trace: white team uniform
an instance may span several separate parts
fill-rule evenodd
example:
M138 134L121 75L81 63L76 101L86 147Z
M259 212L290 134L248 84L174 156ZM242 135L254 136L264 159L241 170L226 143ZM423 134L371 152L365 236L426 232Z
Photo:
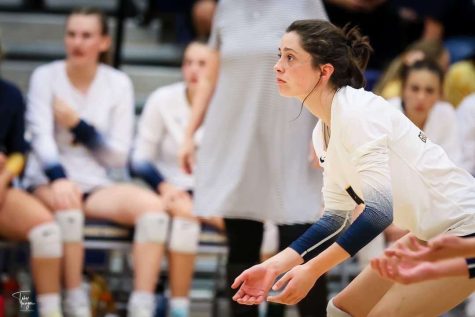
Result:
M184 82L180 82L168 86L162 87L154 91L148 99L146 103L138 125L138 133L135 140L134 149L132 156L132 161L147 161L153 164L164 177L167 181L182 189L189 190L193 188L193 177L183 172L178 163L178 155L180 146L184 138L184 132L191 116L191 108L186 96L186 87ZM198 141L202 130L200 128L195 135Z
M456 165L461 166L462 156L462 152L456 112L454 108L450 103L443 101L437 101L430 112L423 128L424 133L430 138L432 142L441 146ZM388 102L402 112L403 110L401 98L397 97L388 100Z
M37 68L31 76L28 97L27 116L27 130L30 135L34 155L27 166L25 182L27 186L35 186L49 182L41 170L58 163L65 169L67 177L78 184L83 191L87 192L97 187L108 185L111 181L108 176L108 167L116 168L125 167L130 146L132 141L134 113L133 88L130 80L126 74L105 65L99 65L94 79L87 92L83 94L74 87L69 80L66 73L66 66L64 61L56 61ZM69 131L54 123L52 108L55 96L60 99L77 111L81 119L94 126L103 138L107 148L102 153L103 157L94 154L85 145L73 143L73 134Z
M475 176L475 93L466 97L461 103L457 109L457 115L459 126L459 130L461 134L461 140L463 140L462 155L462 166Z
M343 87L335 95L332 105L330 142L326 151L323 142L322 123L318 123L314 131L313 137L315 149L324 169L324 184L323 191L326 210L353 210L355 203L345 190L350 186L358 196L364 200L371 199L377 200L387 196L387 190L392 192L394 216L394 223L400 227L409 230L421 239L426 240L438 234L449 232L455 235L466 235L475 233L475 180L464 170L455 166L440 146L435 144L399 111L390 106L384 99L362 89Z

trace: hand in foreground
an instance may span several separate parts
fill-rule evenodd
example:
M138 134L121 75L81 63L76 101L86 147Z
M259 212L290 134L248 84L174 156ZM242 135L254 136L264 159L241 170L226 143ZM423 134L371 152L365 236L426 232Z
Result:
M425 245L418 241L416 237L411 237L409 247L402 245L396 245L395 248L388 250L384 253L388 256L395 256L414 260L425 261L434 261L457 257L473 257L475 252L473 250L474 246L472 240L455 236L447 235L441 235L429 241L427 245Z
M398 258L394 256L392 257L383 256L372 260L371 261L371 266L382 278L403 284L410 284L432 279L435 279L440 277L437 271L438 262L417 261Z
M316 275L309 270L307 266L303 265L298 265L293 268L289 271L280 279L275 284L272 289L276 291L280 289L285 286L284 290L280 293L274 296L270 296L266 299L271 302L279 303L288 305L292 305L296 304L303 299L314 285L316 281L319 277L319 275Z
M244 305L250 305L259 304L265 300L269 291L279 273L273 269L262 264L258 264L246 270L237 277L231 287L234 289L240 288L233 297L233 300Z
M429 241L428 245L433 251L432 258L439 260L440 259L445 259L457 257L475 257L475 239L471 238L466 238L450 235L441 235Z
M401 242L397 242L392 245L387 249L385 251L385 257L393 257L406 258L414 260L421 260L425 259L430 251L430 249L426 244L421 242L413 235L409 235L407 244Z
M51 186L54 196L53 206L55 210L74 209L81 208L82 202L82 193L78 186L70 180L64 179L58 179L52 182Z

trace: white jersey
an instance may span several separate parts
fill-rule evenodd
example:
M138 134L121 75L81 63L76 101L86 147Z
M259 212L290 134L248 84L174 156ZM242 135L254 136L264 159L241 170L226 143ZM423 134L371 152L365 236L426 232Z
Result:
M66 73L66 65L64 61L58 61L38 67L31 76L28 97L28 103L26 119L34 154L39 162L39 166L44 170L50 166L61 165L64 169L68 178L77 183L83 191L89 191L94 188L110 184L107 171L109 167L119 168L125 166L129 149L132 141L134 113L133 90L130 79L122 72L102 64L98 67L96 75L87 92L83 94L72 85ZM82 144L75 142L73 135L70 131L55 124L52 108L55 97L59 98L78 112L80 118L97 130L105 147L100 149L99 153L95 153ZM38 185L47 181L44 175L40 175L33 161L26 177L26 185Z
M138 133L136 137L132 159L135 162L147 161L154 165L167 181L183 189L193 189L193 177L183 172L178 163L178 152L184 138L184 134L191 115L191 108L186 95L186 87L184 82L179 82L168 86L162 87L154 91L148 99L146 103L138 125ZM198 138L201 133L201 129L194 135Z
M454 108L450 103L443 101L437 101L430 112L423 128L424 133L431 139L431 141L441 146L450 158L456 165L461 166L462 156L462 152L456 112ZM388 100L388 102L399 110L403 112L403 110L401 98L397 97Z
M462 166L475 176L475 93L465 98L461 103L457 109L457 115L459 124L459 128L461 135L461 140L463 140L462 155Z
M435 144L407 118L403 114L392 107L382 98L364 90L344 86L335 95L332 105L330 142L325 152L322 125L318 122L313 135L315 149L324 169L324 186L323 190L326 210L352 210L356 204L349 194L351 190L364 201L366 195L376 199L387 196L391 190L393 202L394 223L402 228L409 230L421 239L426 240L438 234L448 232L455 235L465 235L475 233L475 180L464 170L456 166L448 157L441 147Z

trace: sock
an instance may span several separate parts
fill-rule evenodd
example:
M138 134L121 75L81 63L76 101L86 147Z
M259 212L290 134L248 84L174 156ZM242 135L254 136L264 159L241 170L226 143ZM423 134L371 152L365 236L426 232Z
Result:
M129 305L138 306L145 307L143 308L153 309L155 305L155 297L153 293L151 293L143 291L133 291L130 297L129 301Z
M175 309L183 311L189 312L190 301L189 298L185 297L174 297L170 299L170 309L173 311Z
M61 302L60 295L57 293L49 293L45 294L41 294L37 296L38 307L40 316L47 316L52 313L57 312L61 313Z
M76 287L78 288L68 289L66 291L66 301L70 302L71 303L76 303L80 305L86 304L90 303L86 293L82 288L83 287Z

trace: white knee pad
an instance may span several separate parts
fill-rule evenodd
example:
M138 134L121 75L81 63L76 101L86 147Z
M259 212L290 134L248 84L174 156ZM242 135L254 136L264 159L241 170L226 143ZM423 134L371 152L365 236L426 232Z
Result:
M64 242L82 242L84 238L84 232L83 234L84 226L84 215L81 210L75 209L61 211L55 212L55 217L58 224L61 230L61 234Z
M149 242L164 243L168 232L169 222L169 216L164 212L156 213L158 212L147 212L140 216L137 220L135 226L134 242Z
M169 243L169 250L182 253L186 253L193 254L197 252L198 247L201 228L200 224L196 221L185 218L179 217L174 217L172 223L170 236Z
M61 236L61 232L59 226L53 222L48 223L40 224L29 231L28 236L28 240L30 241L30 245L32 257L37 258L57 258L62 256L62 249L63 249Z
M338 308L334 305L333 298L328 302L327 309L327 317L351 317L351 315Z

